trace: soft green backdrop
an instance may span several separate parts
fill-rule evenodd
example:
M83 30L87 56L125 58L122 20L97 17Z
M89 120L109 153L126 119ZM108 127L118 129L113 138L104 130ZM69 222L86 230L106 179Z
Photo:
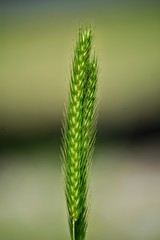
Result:
M70 67L78 26L92 23L93 28L95 49L99 59L99 89L100 127L108 129L120 127L124 128L133 124L159 118L160 86L160 33L159 29L160 21L160 12L158 7L142 4L97 4L95 0L91 7L83 3L75 6L64 4L55 5L47 3L39 4L40 3L21 5L12 3L1 7L0 67L0 134L4 146L1 150L0 161L0 240L56 240L69 239L63 187L63 180L60 166L59 151L59 136L56 132L47 139L46 133L59 126L67 95ZM87 239L97 240L160 240L160 167L159 163L160 155L160 141L151 139L131 146L126 142L116 142L98 141L91 176L91 192L92 200ZM25 143L17 142L17 138L23 139ZM3 136L6 142L3 142Z

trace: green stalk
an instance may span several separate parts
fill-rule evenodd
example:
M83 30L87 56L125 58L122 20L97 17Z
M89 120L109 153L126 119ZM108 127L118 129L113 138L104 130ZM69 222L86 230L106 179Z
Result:
M91 58L91 48L92 36L90 27L89 28L79 30L79 36L76 45L72 66L70 88L69 101L64 121L63 132L62 153L63 165L63 169L65 181L65 192L67 205L71 239L74 240L84 240L86 235L88 206L87 202L88 180L89 168L92 156L92 151L95 140L95 102L97 83L97 62L95 56Z

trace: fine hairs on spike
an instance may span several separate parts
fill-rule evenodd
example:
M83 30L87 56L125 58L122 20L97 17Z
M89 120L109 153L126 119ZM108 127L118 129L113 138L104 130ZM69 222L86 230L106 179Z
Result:
M95 139L95 104L97 85L97 61L95 55L91 56L92 31L90 27L86 28L80 28L73 59L72 64L71 77L69 93L69 98L65 115L62 133L62 149L61 153L63 170L65 182L65 193L68 212L68 217L71 239L72 240L85 240L88 216L87 191L88 193L88 177L89 171Z

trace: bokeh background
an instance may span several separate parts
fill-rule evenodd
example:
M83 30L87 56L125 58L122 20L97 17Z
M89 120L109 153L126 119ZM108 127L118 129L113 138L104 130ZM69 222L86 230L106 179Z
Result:
M72 1L36 0L32 1L5 0L0 2L0 127L0 240L58 240L69 239L69 235L63 186L63 178L60 165L60 151L61 123L65 102L67 98L71 60L79 26L89 24L93 25L94 44L99 60L99 115L97 139L91 175L91 207L88 230L87 239L98 240L160 240L160 234L160 73L160 6L159 1L100 0Z

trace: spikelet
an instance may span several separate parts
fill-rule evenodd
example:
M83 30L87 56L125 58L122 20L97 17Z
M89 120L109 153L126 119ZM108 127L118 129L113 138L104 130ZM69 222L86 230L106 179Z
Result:
M91 46L92 36L90 27L85 29L79 29L79 37L76 44L72 66L69 100L64 121L63 134L62 149L63 169L65 180L65 192L67 205L70 230L72 240L84 240L85 238L87 223L87 209L88 176L88 172L90 164L92 150L95 139L94 115L95 109L95 102L97 83L97 62L95 57L91 58Z

